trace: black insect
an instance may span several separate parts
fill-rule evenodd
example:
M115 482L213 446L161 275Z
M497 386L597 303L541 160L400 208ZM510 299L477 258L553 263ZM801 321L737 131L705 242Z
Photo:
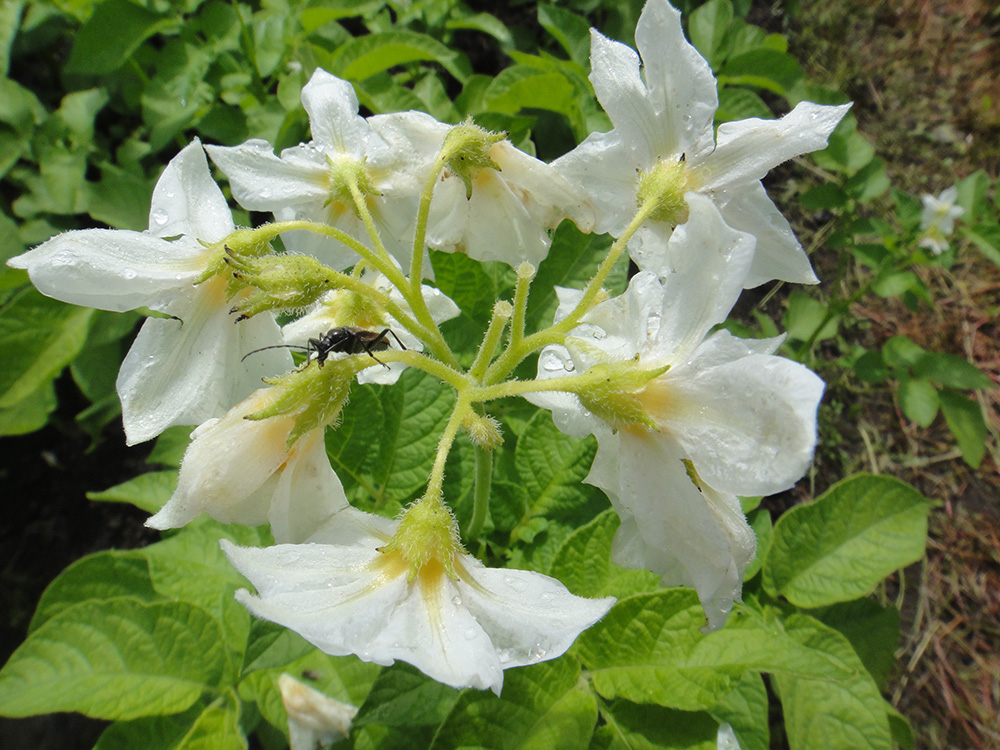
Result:
M388 350L390 343L386 336L391 335L403 350L407 349L391 329L386 328L379 332L352 326L344 326L332 329L319 338L310 338L306 346L290 345L277 345L265 347L250 352L241 359L241 362L254 353L268 349L279 348L302 349L311 355L315 353L320 368L331 353L361 354L366 353L374 360L388 369L388 365L376 357L374 352Z

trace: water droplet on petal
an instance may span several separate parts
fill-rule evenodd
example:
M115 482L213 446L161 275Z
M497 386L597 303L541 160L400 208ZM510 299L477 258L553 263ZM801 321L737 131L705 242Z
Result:
M462 605L462 600L460 596L457 595L452 598L452 601L453 605L457 607Z
M125 267L121 272L122 279L130 280L136 278L136 272L134 269Z
M562 358L557 355L553 350L545 350L540 356L540 362L542 369L547 371L552 372L564 369L564 364Z
M477 634L477 630L471 627L465 630L464 635L465 639L471 641L475 639Z
M154 223L161 226L167 223L169 217L167 213L163 209L157 208L153 212L151 217Z
M525 582L521 579L510 576L506 576L504 580L507 585L513 590L518 592L523 591L526 587Z

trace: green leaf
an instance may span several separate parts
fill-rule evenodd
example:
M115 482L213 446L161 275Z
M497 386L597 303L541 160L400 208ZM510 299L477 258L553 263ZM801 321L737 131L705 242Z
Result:
M794 291L789 296L787 310L783 318L783 323L789 338L801 341L807 341L815 336L815 341L833 338L837 334L841 315L833 315L827 320L828 306L804 292Z
M373 724L394 727L436 726L446 719L461 694L458 690L432 680L411 665L398 662L390 668L382 669L375 680L354 722L358 726Z
M973 468L978 468L985 453L986 426L981 407L976 401L949 389L942 389L938 394L944 416L949 428L956 438L964 461Z
M516 445L515 466L528 495L528 516L545 516L551 518L560 518L579 510L586 498L603 498L603 494L591 487L581 485L589 472L596 450L596 441L591 438L581 440L568 437L556 428L548 411L539 411L532 419Z
M790 91L805 77L805 73L795 58L784 52L767 48L760 48L730 58L718 73L719 84L750 86L763 89L787 98Z
M129 503L151 514L160 510L176 489L178 474L177 470L164 470L144 474L103 491L87 493L87 499L95 501Z
M53 382L49 380L37 390L16 403L8 407L0 407L0 436L8 436L26 434L42 428L48 422L48 415L55 410L58 404Z
M539 5L537 11L539 24L551 35L556 39L573 61L581 65L588 65L590 49L590 24L586 19L569 10L564 9L554 5Z
M49 620L31 634L0 672L0 713L14 718L58 711L75 711L95 718L126 720L149 715L179 712L193 705L205 691L218 687L226 657L219 625L204 609L182 602L159 602L147 604L128 597L82 603L69 608Z
M619 601L602 620L581 635L576 644L577 652L590 672L594 689L606 699L623 698L639 703L651 703L686 710L704 710L714 705L730 690L731 674L699 662L691 665L689 656L703 637L698 630L706 618L695 593L686 589L668 589L656 593L630 597Z
M612 509L608 509L587 524L574 531L561 545L549 573L564 583L570 591L580 596L595 598L613 595L620 598L632 594L658 590L658 576L646 570L627 570L612 563L610 559L612 540L620 522L617 515Z
M725 87L719 93L719 108L716 113L716 121L721 122L734 121L751 118L772 119L774 114L760 96L749 89L734 87Z
M34 632L46 622L70 607L93 600L102 600L120 597L130 597L146 602L153 602L160 597L152 587L147 562L135 551L108 550L84 557L73 563L52 582L43 593L29 627L29 633Z
M883 382L891 377L891 373L879 351L870 350L865 352L855 360L853 367L854 372L861 380L871 383L879 383Z
M959 220L963 222L970 223L977 221L987 210L987 198L991 181L986 172L981 169L955 183L958 195L955 203L964 209L964 213Z
M43 296L32 288L26 288L0 309L0 360L5 364L0 370L0 408L9 408L37 391L57 376L67 364L73 360L84 344L93 310L69 305Z
M196 706L184 712L168 716L156 716L112 724L99 738L92 750L134 750L139 747L148 750L175 750L182 746L185 737L201 713L201 706Z
M755 556L744 572L744 581L748 581L756 575L762 567L773 537L773 527L770 512L764 508L756 508L748 513L748 521L757 539L757 548Z
M891 750L892 746L888 717L889 705L882 699L877 687L844 636L812 618L793 614L788 621L791 630L807 647L841 662L853 672L851 676L837 680L813 679L783 675L775 676L784 712L785 730L791 750Z
M0 6L0 77L6 77L9 71L10 55L11 46L18 30L24 6L23 0L12 0Z
M148 216L153 187L153 181L143 175L138 175L109 163L100 164L101 178L98 182L88 182L85 205L87 212L96 220L113 228L143 231L148 227Z
M515 66L504 69L493 81L484 92L485 105L489 110L507 114L516 114L527 108L550 110L565 115L572 125L579 126L583 123L583 116L577 103L576 90L567 78L560 73L540 71L526 66Z
M849 178L845 186L846 193L862 204L868 203L881 195L890 188L890 179L886 171L885 166L881 159L874 158Z
M598 728L591 749L604 748L618 750L717 750L718 723L708 713L683 711L657 706L642 706L624 701L617 701L605 710L608 723Z
M731 725L739 741L741 750L770 750L770 731L768 717L768 695L762 676L754 673L746 673L735 685L732 691L709 711L720 723L725 722Z
M455 19L448 20L444 26L448 29L467 29L479 31L488 34L505 46L512 46L514 42L510 30L498 19L489 13L481 12Z
M884 689L896 664L895 654L900 638L900 616L895 607L883 607L868 597L833 605L816 612L816 616L826 625L835 629L845 636L879 687Z
M722 59L720 52L722 44L733 18L733 8L730 0L711 0L695 9L688 17L688 32L691 42L708 61L713 69L717 69Z
M890 477L859 474L835 485L812 503L795 507L783 514L775 525L773 542L764 566L764 587L772 595L780 594L799 607L816 607L857 598L871 591L882 578L922 557L927 533L927 514L932 504L910 485Z
M926 354L917 361L911 371L914 377L920 377L937 384L960 390L969 390L993 388L994 384L990 377L964 358L952 354L935 352Z
M937 414L939 403L938 392L928 381L917 378L912 378L904 373L900 375L898 393L901 409L907 417L922 427L927 428L933 422Z
M608 235L583 234L570 221L564 221L555 232L548 254L541 263L532 284L526 317L527 330L537 330L552 324L558 304L555 287L582 288L593 276L610 247L611 239ZM628 258L623 256L622 262L616 263L604 286L613 294L621 294L627 285Z
M901 295L906 292L912 289L920 283L919 278L911 271L899 271L881 276L874 281L871 288L878 294L884 298L889 298Z
M192 431L190 427L178 426L166 429L157 439L152 450L146 462L153 464L160 464L173 467L179 467L184 453L191 441L190 435Z
M917 364L927 355L926 351L906 336L900 335L891 338L883 345L882 354L885 364L894 369L904 369Z
M430 36L407 30L398 30L386 32L374 33L354 38L339 47L330 58L329 71L348 80L363 80L395 66L418 61L431 61L439 64L461 83L471 75L470 65L463 55Z
M801 204L807 209L813 211L825 211L847 207L849 199L843 188L831 182L824 182L805 191L800 197Z
M971 227L962 225L958 228L962 235L974 243L986 257L996 265L1000 267L1000 226L995 221L990 223L984 222Z
M73 48L66 66L66 72L95 75L110 73L122 66L145 39L162 29L175 23L173 19L161 17L155 13L129 0L104 0L95 6L94 12L76 34Z
M597 703L581 675L579 662L569 657L562 658L519 669L509 670L505 673L503 690L499 698L486 691L468 690L463 692L435 737L434 747L440 750L475 747L503 749L510 748L586 748L597 721Z

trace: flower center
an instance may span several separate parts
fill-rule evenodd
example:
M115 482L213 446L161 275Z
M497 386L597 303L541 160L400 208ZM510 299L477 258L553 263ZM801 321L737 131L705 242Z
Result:
M423 584L428 585L439 579L443 573L455 579L454 561L457 555L464 552L459 539L459 532L456 519L448 507L438 498L426 496L405 510L395 535L390 541L379 549L389 560L406 567L408 582L412 582L419 576Z
M674 226L686 222L689 214L689 208L684 196L691 187L691 176L683 156L678 161L660 159L654 167L648 170L639 172L639 185L637 193L637 204L640 209L649 206L650 218L668 223Z
M357 190L363 197L376 196L382 195L376 188L363 160L359 160L346 156L334 158L327 154L327 162L329 167L328 198L327 204L335 203L350 207L358 214L358 209L355 203L353 190Z

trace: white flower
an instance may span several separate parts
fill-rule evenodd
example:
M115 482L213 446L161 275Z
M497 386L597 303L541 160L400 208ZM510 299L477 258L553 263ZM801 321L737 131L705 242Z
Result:
M826 147L827 138L851 105L825 106L803 101L781 120L748 119L719 125L717 143L713 134L713 119L718 106L716 83L708 63L683 36L679 12L664 0L648 0L636 28L636 41L642 59L631 49L592 30L591 78L599 100L615 127L608 133L593 133L579 146L552 165L589 191L599 211L596 230L620 236L637 209L641 180L662 170L673 172L678 193L700 193L714 199L729 226L757 237L756 257L744 285L749 288L773 279L805 283L816 283L809 261L788 224L767 195L759 180L772 168L792 157ZM673 224L684 222L682 207L671 220L653 218L630 241L630 252L641 269L657 271L668 262L662 257L663 241Z
M919 242L919 246L930 249L934 255L938 255L948 249L947 237L954 232L954 220L964 215L964 208L955 204L957 197L957 187L953 186L942 191L937 198L927 193L922 196L923 209L921 217L921 228L925 231Z
M421 184L397 167L400 158L358 112L358 101L352 85L318 68L302 91L302 103L309 116L313 141L283 150L278 158L268 142L254 138L237 147L206 146L212 159L229 178L235 200L248 210L273 212L278 221L308 220L329 224L368 244L368 235L344 181L351 176L370 181L365 199L387 250L406 268L412 253L412 229ZM289 249L315 256L336 270L354 266L360 258L352 251L336 241L311 232L290 232L282 236Z
M470 170L470 186L452 167L446 167L434 189L426 238L429 247L448 252L460 251L479 261L503 261L516 267L522 260L538 265L545 256L552 241L545 228L554 228L565 218L569 218L584 232L592 231L595 213L583 191L550 166L516 148L505 138L492 144L488 150L489 159L500 169L485 167ZM452 128L419 111L370 117L371 126L409 160L406 169L414 178L423 181Z
M804 366L772 354L781 340L742 340L723 330L709 335L711 328L723 321L738 296L753 256L753 237L728 228L709 199L691 195L691 221L677 228L671 240L675 265L662 281L650 271L634 276L625 295L603 302L587 313L563 346L547 347L538 358L540 380L581 373L598 364L629 363L646 370L670 367L630 396L652 423L610 423L593 412L602 407L567 392L534 393L529 400L552 410L555 423L572 436L597 435L599 451L587 481L606 490L623 521L615 541L615 559L623 565L650 568L668 585L683 584L696 588L713 628L720 627L740 591L743 571L754 555L754 538L740 510L736 495L764 495L790 488L808 468L815 443L815 414L823 389L822 381ZM556 319L566 316L581 293L562 289Z
M327 747L337 740L349 735L352 721L357 713L357 708L329 697L297 680L287 673L282 673L278 679L278 685L287 715L290 740L290 750L315 750Z
M215 252L207 247L235 230L227 203L211 177L200 141L194 140L168 164L154 189L147 232L94 229L66 232L9 261L9 265L25 269L41 293L74 304L115 311L147 307L172 317L147 319L123 363L117 383L129 445L151 439L172 425L195 425L221 413L259 386L261 377L288 369L292 360L287 352L272 349L241 362L242 356L256 348L280 342L280 332L271 315L262 315L235 325L226 296L226 279L219 275L197 284Z
M245 549L220 541L231 562L257 588L257 597L241 589L236 596L255 615L288 627L325 652L334 655L356 654L362 660L388 666L398 659L411 663L433 679L457 688L471 687L501 692L504 669L531 664L561 656L580 632L604 616L614 599L587 600L570 594L559 581L534 572L510 569L489 569L468 554L460 553L452 560L456 578L450 577L440 563L425 564L412 582L408 580L409 565L397 554L378 551L391 540L399 523L348 508L334 518L310 540L315 543Z
M204 513L222 523L239 523L252 526L270 522L274 539L284 542L301 541L313 533L318 525L348 506L340 480L331 467L325 448L323 429L314 429L301 436L289 450L285 444L296 422L296 414L281 414L263 419L245 418L270 406L278 396L273 388L259 390L229 411L223 418L208 421L197 428L183 458L176 490L159 512L146 521L147 526L158 529L178 528Z
M423 351L423 343L383 310L365 302L358 294L345 290L331 290L324 295L313 308L300 318L284 326L282 332L285 343L304 347L311 338L318 338L331 329L347 326L355 326L379 332L388 327L408 350ZM421 286L421 292L432 319L438 324L456 317L461 313L459 307L440 290L425 284ZM358 382L390 385L396 382L406 365L399 362L390 362L386 367L376 364L358 373ZM404 310L410 312L409 305L395 286L381 273L367 273L363 275L379 291L387 295ZM386 335L391 345L395 340L390 333Z

